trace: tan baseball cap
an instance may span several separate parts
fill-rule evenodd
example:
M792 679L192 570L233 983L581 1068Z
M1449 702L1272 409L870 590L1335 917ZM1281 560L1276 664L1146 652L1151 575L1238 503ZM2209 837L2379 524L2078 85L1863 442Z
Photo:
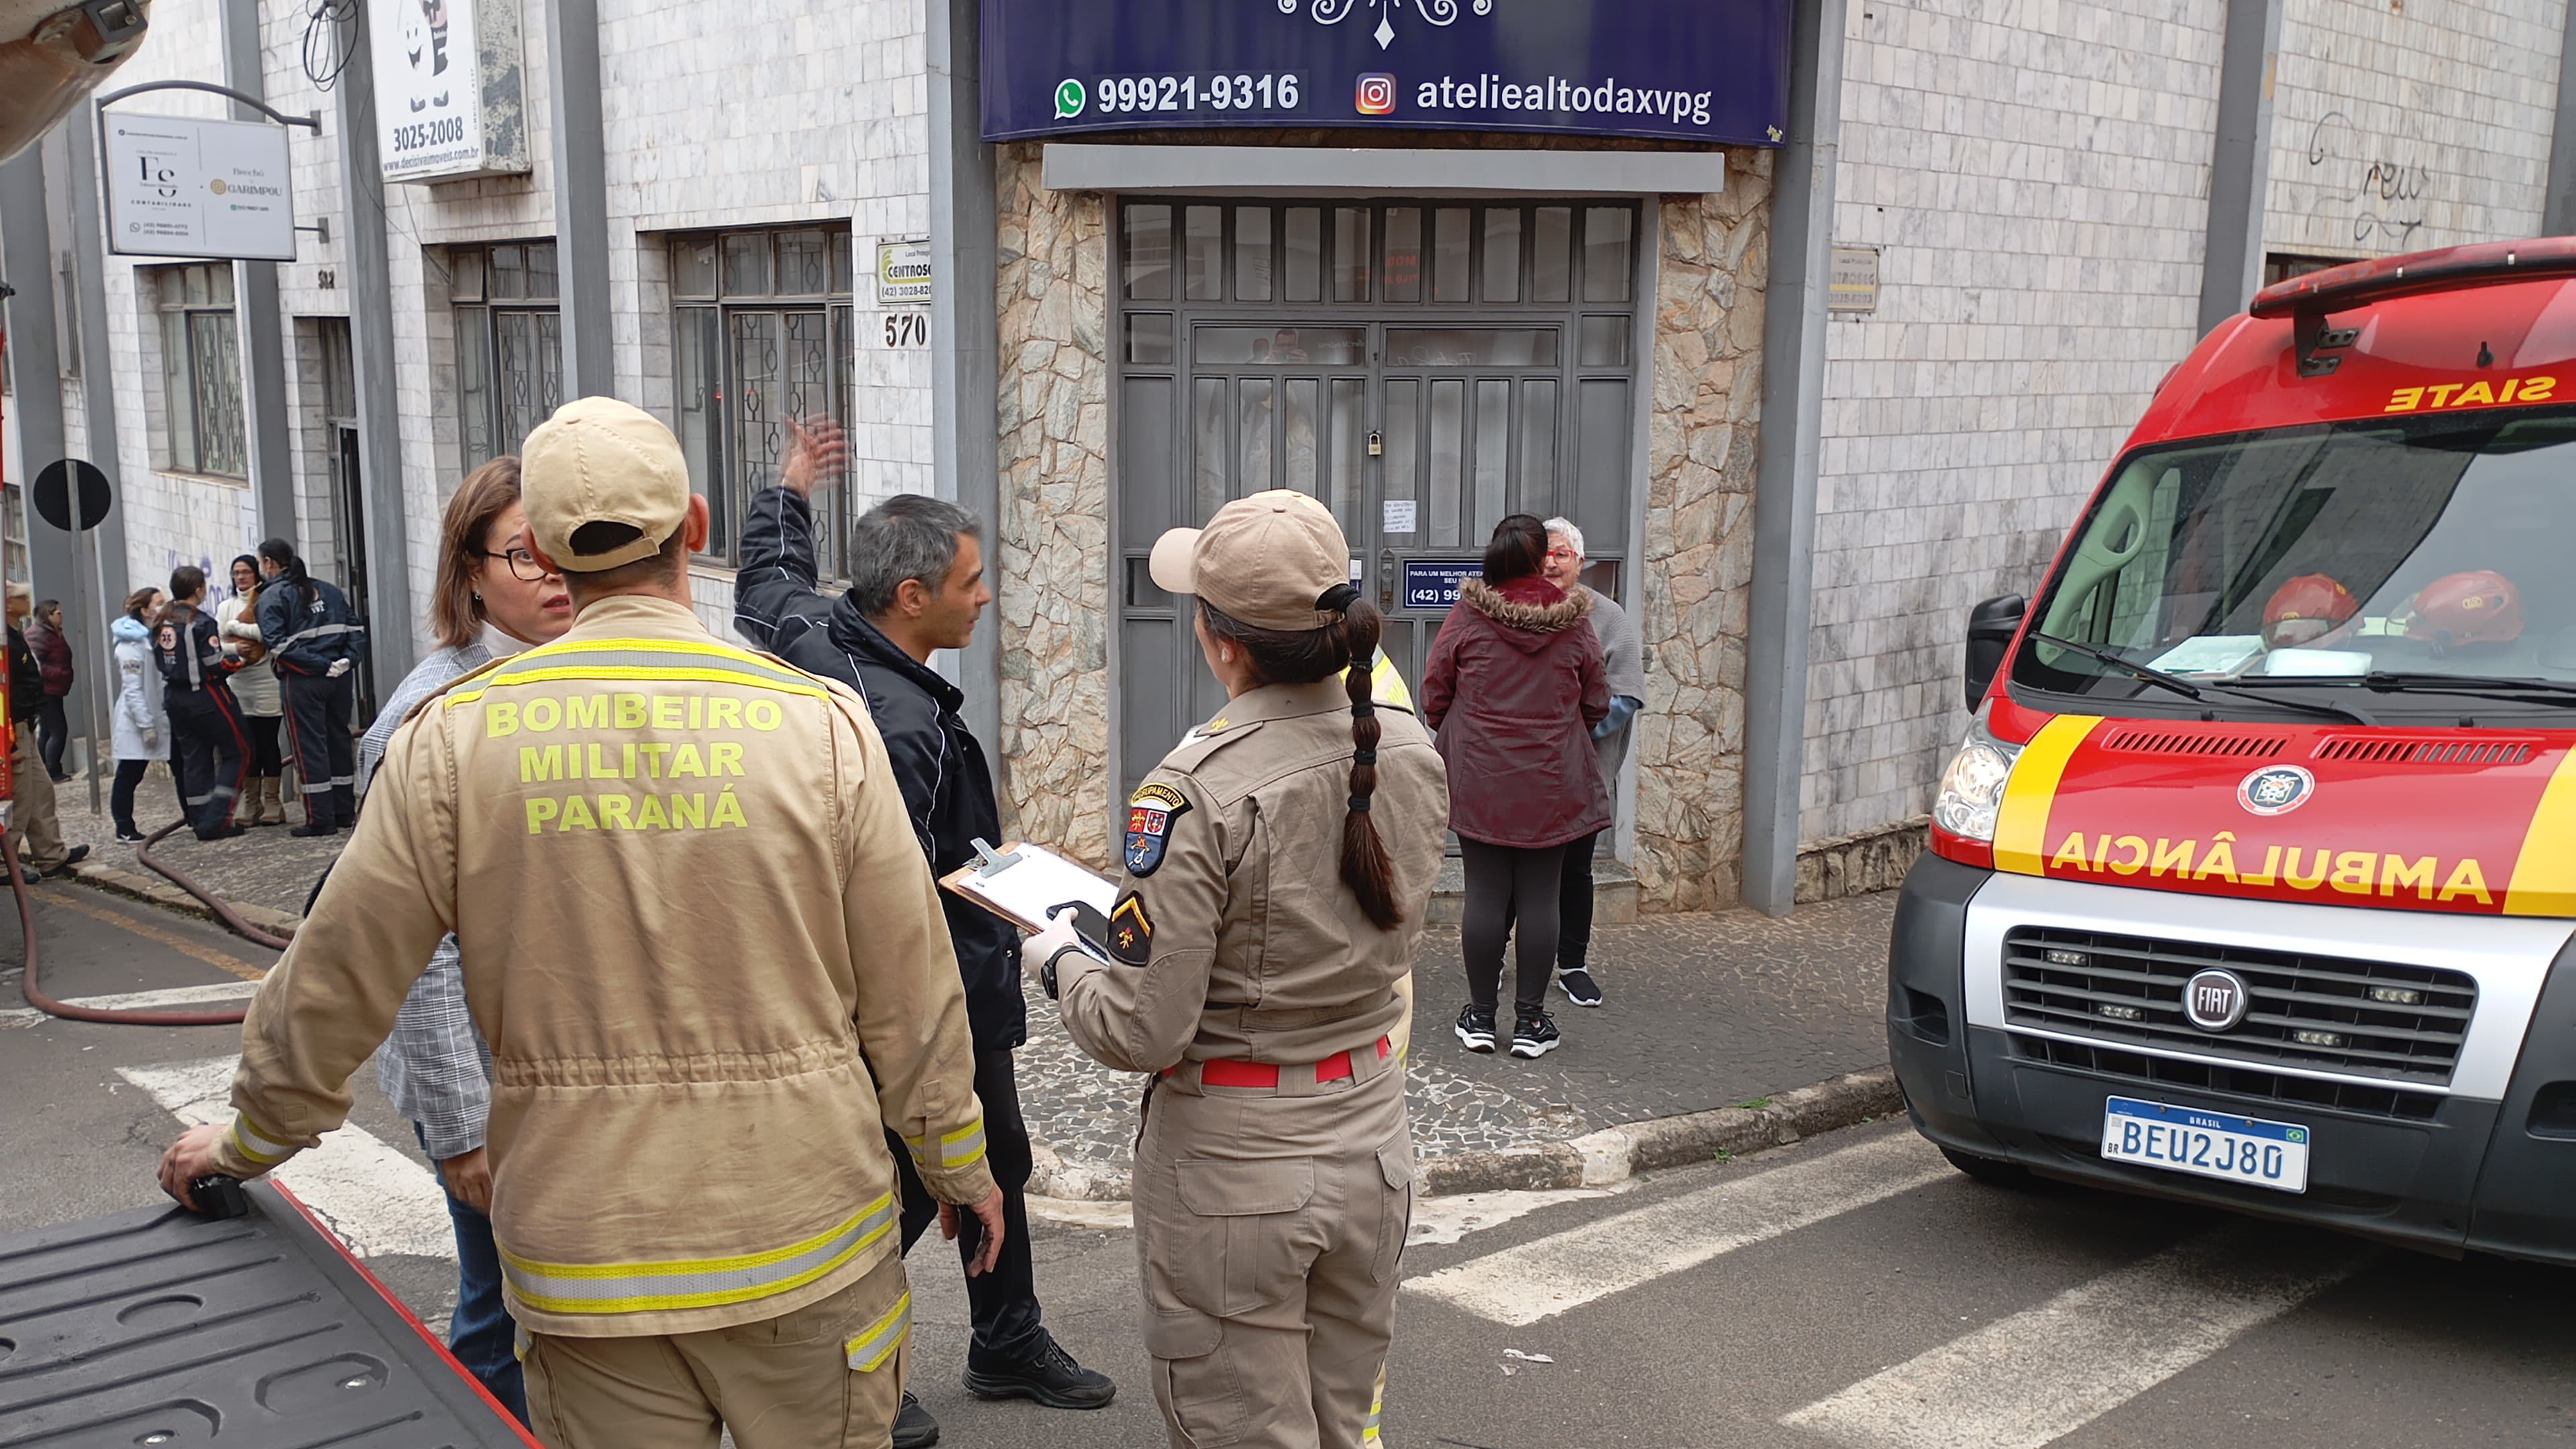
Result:
M1271 490L1226 503L1204 527L1167 530L1153 546L1149 568L1154 583L1169 593L1198 595L1235 621L1257 628L1284 631L1312 630L1338 623L1338 614L1318 607L1326 592L1349 583L1349 553L1345 537L1329 510L1313 496L1293 490Z
M685 520L692 491L686 461L671 430L648 413L615 398L592 396L566 402L528 435L521 451L522 499L535 545L566 572L597 572L656 554ZM571 541L578 530L595 522L635 528L638 535L596 552L580 553Z

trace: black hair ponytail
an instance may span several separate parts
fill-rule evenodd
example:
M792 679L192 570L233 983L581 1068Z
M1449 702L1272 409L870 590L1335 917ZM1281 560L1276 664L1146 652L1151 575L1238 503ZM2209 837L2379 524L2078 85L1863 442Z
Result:
M1340 878L1353 892L1364 914L1381 930L1392 930L1404 921L1404 912L1395 897L1392 864L1369 810L1377 780L1376 759L1381 730L1375 715L1373 684L1374 661L1383 623L1375 607L1363 597L1347 601L1337 633L1348 664L1344 682L1352 710L1354 749L1340 863Z

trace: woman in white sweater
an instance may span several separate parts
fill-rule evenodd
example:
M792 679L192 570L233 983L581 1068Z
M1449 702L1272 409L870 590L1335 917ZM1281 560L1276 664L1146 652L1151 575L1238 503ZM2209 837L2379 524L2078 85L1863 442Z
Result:
M287 823L281 792L282 762L280 744L282 697L274 671L267 659L253 604L261 578L256 557L245 553L231 564L232 594L217 607L218 626L227 654L240 659L247 650L252 657L230 677L230 685L241 710L249 747L238 823L248 826L281 825Z
M118 840L132 843L144 839L134 816L135 793L151 763L170 759L161 677L153 645L153 630L167 597L159 589L143 588L128 596L123 613L112 622L113 656L118 672L118 691L112 716L112 735L117 765L111 795L111 807Z

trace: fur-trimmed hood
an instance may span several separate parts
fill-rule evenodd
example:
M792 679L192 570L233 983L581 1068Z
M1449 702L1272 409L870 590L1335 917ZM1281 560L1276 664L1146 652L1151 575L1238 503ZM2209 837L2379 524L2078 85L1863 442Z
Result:
M1514 598L1512 593L1538 593L1516 587L1523 581L1515 580L1499 590L1477 578L1462 580L1459 601L1501 626L1502 636L1527 654L1543 648L1550 637L1586 620L1593 605L1588 591L1561 592L1541 580L1537 581L1546 592L1558 595L1553 602L1542 602L1535 598Z

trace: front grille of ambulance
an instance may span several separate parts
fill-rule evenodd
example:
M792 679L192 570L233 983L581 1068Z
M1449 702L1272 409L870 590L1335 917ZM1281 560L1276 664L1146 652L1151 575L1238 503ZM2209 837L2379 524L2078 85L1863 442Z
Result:
M2475 1007L2476 984L2467 974L2440 968L2041 927L2017 927L2006 934L2003 984L2008 1025L2247 1062L2306 1067L2398 1082L2448 1084ZM2188 1023L2181 1004L2185 985L2194 974L2209 968L2226 968L2246 980L2250 1005L2242 1023L2227 1032L2206 1032Z

